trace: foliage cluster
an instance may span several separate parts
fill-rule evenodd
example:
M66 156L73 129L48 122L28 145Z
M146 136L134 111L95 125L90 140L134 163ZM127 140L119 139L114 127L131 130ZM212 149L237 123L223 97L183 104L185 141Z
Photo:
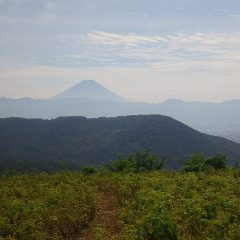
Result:
M92 219L95 211L95 188L91 182L80 173L71 173L63 172L52 175L47 174L35 175L27 175L4 177L0 177L0 239L9 239L24 240L29 239L33 240L54 239L74 239L84 227L85 228Z
M205 158L200 154L194 153L196 154L192 154L190 158L185 162L184 170L187 172L197 172L205 170L209 168L213 168L217 170L218 169L222 169L226 168L227 158L222 154L216 154L215 156L211 157Z
M138 151L134 154L130 155L125 159L119 159L110 163L106 166L107 169L114 172L140 172L147 171L160 170L164 167L165 159L162 159L153 154L148 151Z

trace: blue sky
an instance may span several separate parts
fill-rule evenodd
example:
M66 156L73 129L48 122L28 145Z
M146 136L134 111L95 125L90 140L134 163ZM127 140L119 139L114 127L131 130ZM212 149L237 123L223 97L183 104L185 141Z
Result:
M129 99L134 101L159 102L169 98L179 98L187 100L214 101L222 101L227 99L240 98L240 0L134 0L38 0L0 0L0 97L24 97L47 98L84 79L94 79L105 86Z

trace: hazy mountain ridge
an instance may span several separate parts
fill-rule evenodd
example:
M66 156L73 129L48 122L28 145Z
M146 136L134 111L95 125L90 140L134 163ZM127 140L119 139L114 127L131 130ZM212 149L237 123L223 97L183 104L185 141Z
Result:
M130 102L108 90L92 80L83 81L50 99L42 100L37 100L29 98L15 99L0 99L0 118L11 117L34 118L50 119L62 116L83 116L92 118L105 116L106 117L111 117L127 115L150 114L160 114L170 116L196 129L213 134L218 134L236 141L240 138L240 132L236 131L240 128L240 100L230 100L219 103L187 102L177 99L170 99L158 104L151 104ZM233 134L234 130L237 134Z

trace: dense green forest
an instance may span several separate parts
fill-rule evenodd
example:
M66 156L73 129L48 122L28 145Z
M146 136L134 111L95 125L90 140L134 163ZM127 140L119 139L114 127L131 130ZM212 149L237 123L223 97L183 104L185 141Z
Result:
M181 160L185 159L195 151L206 156L211 156L219 152L225 154L229 159L231 163L240 158L240 144L234 143L221 137L216 137L201 133L169 117L158 115L140 115L138 116L133 116L110 118L103 118L89 119L82 117L64 117L52 120L30 119L11 118L5 119L0 119L0 172L15 170L19 172L45 171L50 172L59 169L78 169L82 166L91 165L96 166L100 166L114 159L119 155L125 157L134 152L142 149L146 149L167 159L165 165L173 169L181 168Z
M226 159L224 155L216 155L210 158L205 158L198 154L193 154L186 162L181 171L171 171L163 170L164 162L147 151L130 155L127 159L120 159L100 169L92 167L86 167L78 172L61 171L53 174L31 174L19 175L5 174L0 177L0 239L5 240L9 239L24 240L30 239L34 240L53 239L104 239L127 240L207 240L240 240L240 191L239 187L240 175L239 165L237 162L234 168L227 168Z

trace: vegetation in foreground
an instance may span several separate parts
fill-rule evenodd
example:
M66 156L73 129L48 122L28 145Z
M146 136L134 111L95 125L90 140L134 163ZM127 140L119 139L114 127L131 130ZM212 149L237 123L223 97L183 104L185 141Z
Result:
M1 176L0 181L0 239L16 239L20 240L31 239L88 239L83 236L84 231L93 220L97 209L96 196L113 196L119 202L116 206L116 216L119 227L119 231L112 233L108 231L106 226L101 229L94 230L95 237L90 239L109 239L110 235L112 239L127 240L207 240L240 240L240 191L239 187L240 173L238 168L227 168L221 163L225 162L224 156L220 155L204 160L198 155L193 155L186 163L184 171L178 172L161 170L160 163L150 154L146 154L144 161L139 161L137 154L126 160L119 160L107 168L99 170L89 167L80 172L61 172L53 174ZM202 167L196 168L195 164Z
M46 174L36 175L24 175L5 177L0 177L0 239L32 240L37 239L72 239L84 229L94 217L95 211L95 196L94 198L95 189L92 182L80 173L63 172L50 175Z

